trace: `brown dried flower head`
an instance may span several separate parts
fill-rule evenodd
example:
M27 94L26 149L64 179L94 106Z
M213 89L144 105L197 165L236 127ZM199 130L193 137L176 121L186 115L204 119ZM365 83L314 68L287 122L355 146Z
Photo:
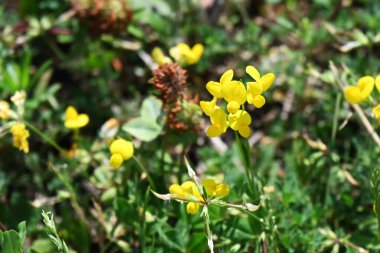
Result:
M132 18L132 12L128 5L126 0L71 0L73 6L82 22L86 23L94 34L99 34L106 33L117 34L125 30Z

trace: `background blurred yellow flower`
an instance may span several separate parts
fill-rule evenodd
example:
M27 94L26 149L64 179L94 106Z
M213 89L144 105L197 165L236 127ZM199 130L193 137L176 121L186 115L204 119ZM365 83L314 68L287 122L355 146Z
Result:
M64 123L66 128L75 129L81 128L85 126L89 123L89 116L86 114L78 114L77 110L74 107L70 106L66 109L65 116L65 123Z
M28 153L29 151L29 144L27 140L27 139L30 135L29 131L26 129L24 124L20 123L15 123L11 128L11 132L13 136L13 146L17 148L25 153Z

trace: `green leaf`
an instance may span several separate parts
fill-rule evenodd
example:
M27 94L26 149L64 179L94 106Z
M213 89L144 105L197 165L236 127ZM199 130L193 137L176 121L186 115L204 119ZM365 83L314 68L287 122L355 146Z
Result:
M153 140L158 137L161 132L162 128L163 127L159 125L154 121L147 119L142 118L138 117L140 118L135 118L124 124L122 129L140 140L148 142Z
M21 244L22 245L23 245L26 237L26 221L24 221L18 224L18 232Z
M3 252L10 253L20 253L21 249L21 243L20 238L17 232L13 230L8 231L4 232L3 236L3 240L2 245Z
M150 96L144 100L141 109L141 117L145 119L150 119L156 121L161 114L162 102L162 101L154 97Z
M32 252L41 253L47 253L56 252L56 249L50 240L46 239L41 239L34 241L31 247Z

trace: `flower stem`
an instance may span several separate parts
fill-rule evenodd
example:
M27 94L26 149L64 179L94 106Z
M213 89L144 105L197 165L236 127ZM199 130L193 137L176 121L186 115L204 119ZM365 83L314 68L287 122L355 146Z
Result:
M23 121L26 126L38 135L46 142L56 149L58 151L61 153L65 153L65 150L58 145L55 141L40 131L40 130L30 123L24 120L25 121Z
M135 161L142 173L145 173L150 184L152 189L156 189L155 185L147 170L136 156L134 156L132 157L134 161Z
M250 153L248 147L248 150L244 147L241 139L236 131L235 132L235 139L237 144L239 148L240 153L242 158L245 169L246 174L250 187L252 187L253 191L254 192L255 192L254 179L254 177L251 170L252 168L252 162ZM249 145L250 144L246 143L245 144L246 148L247 146L249 147ZM246 140L243 141L247 142Z

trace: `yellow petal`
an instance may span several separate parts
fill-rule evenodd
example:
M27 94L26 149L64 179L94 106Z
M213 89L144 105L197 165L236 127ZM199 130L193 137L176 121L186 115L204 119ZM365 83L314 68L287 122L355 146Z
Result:
M247 125L243 125L239 127L238 131L241 136L245 138L248 138L250 136L251 130L249 126Z
M203 185L206 191L208 196L213 196L215 193L215 187L217 186L217 182L213 179L206 179L202 181L202 185Z
M215 197L220 198L222 198L228 195L230 191L230 190L227 184L221 183L223 184L218 184L215 188Z
M72 119L68 120L65 121L65 127L67 128L74 129L81 128L85 126L89 123L89 118L87 114L79 114L76 119Z
M222 130L224 133L227 126L227 116L225 112L222 109L218 108L216 109L215 109L213 113L210 117L210 119L213 125L218 125ZM224 128L224 131L223 130Z
M255 81L259 81L260 79L260 74L259 72L255 67L251 66L247 66L246 69L246 73L248 73Z
M220 83L223 85L227 83L232 81L233 75L234 73L232 69L231 69L229 70L228 70L222 75L220 79Z
M217 99L215 98L211 101L202 101L200 102L200 106L203 112L208 116L210 116L214 111L217 107L216 104Z
M240 110L233 114L229 114L228 117L228 121L230 125L231 128L236 131L240 129L243 125L248 126L251 122L251 118L249 114L246 111Z
M350 86L345 90L344 94L345 98L348 102L353 104L361 102L363 99L362 94L361 96L361 91L358 87L354 86Z
M187 213L188 213L193 215L197 213L199 209L199 204L194 202L189 202L186 207Z
M264 90L263 89L263 85L261 83L255 82L247 82L247 94L252 95L252 97L259 95L261 95Z
M179 197L185 197L185 195L184 191L180 185L176 184L172 184L169 188L169 192L172 194L174 194L178 196Z
M192 49L191 48L191 53L188 58L188 64L193 64L197 63L200 59L204 51L204 49L203 45L198 43L199 44L194 45Z
M380 75L377 75L375 81L376 89L377 87L378 92L380 92Z
M165 64L172 63L172 60L170 58L166 57L162 50L158 47L155 47L152 51L151 55L152 55L153 60L159 65L163 65Z
M210 125L212 126L209 126L206 132L206 135L211 138L213 137L217 137L224 133L223 129L222 129L218 126L214 125Z
M369 97L374 88L375 81L373 77L371 76L363 76L365 77L361 77L358 81L357 87L361 90L361 95L363 100Z
M119 154L113 154L110 159L110 161L109 161L111 166L115 169L117 169L122 165L123 161L123 157Z
M378 105L374 107L373 108L372 110L375 116L375 118L379 120L380 118L380 105Z
M275 78L275 75L272 73L269 73L265 74L265 75L261 77L260 81L263 86L263 92L269 89L271 86Z
M0 101L0 119L4 119L5 120L9 118L10 116L10 111L11 113L10 106L6 101Z
M259 96L255 96L252 100L252 104L257 108L260 108L264 106L262 105L264 105L266 101L264 97L261 95L257 95Z
M209 81L206 85L206 89L208 90L211 95L217 98L223 98L222 90L221 89L222 87L220 83L213 81Z
M239 109L240 108L240 104L239 103L235 101L232 101L227 104L227 108L228 112L234 114L232 113L236 113Z
M198 189L195 183L191 181L184 181L186 182L182 183L181 187L184 191L185 192L200 200L202 200L203 199L200 194Z
M120 154L123 158L123 160L127 160L131 158L133 156L134 152L134 148L132 143L123 139L120 138L112 142L110 146L110 150L111 154Z
M244 103L246 101L247 95L245 87L243 83L239 81L232 81L222 85L222 90L223 98L228 102L235 101L240 105Z
M66 109L65 116L65 120L72 120L77 118L78 116L77 110L74 107L70 106Z

